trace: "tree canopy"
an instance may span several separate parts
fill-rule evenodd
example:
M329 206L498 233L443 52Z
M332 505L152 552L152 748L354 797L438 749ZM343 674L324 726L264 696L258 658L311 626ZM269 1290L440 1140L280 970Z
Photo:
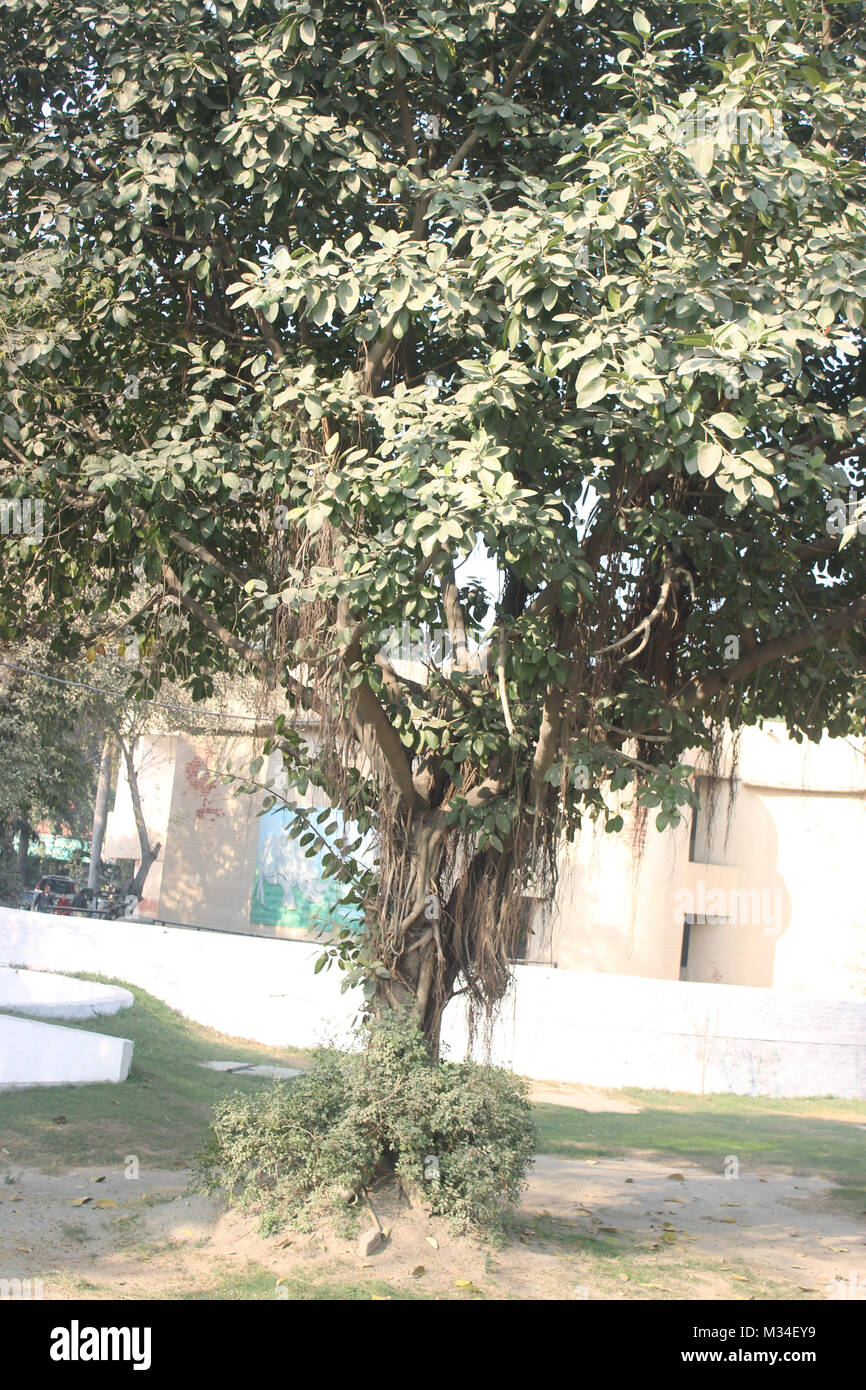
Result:
M794 0L719 0L677 5L468 0L432 5L159 0L116 6L9 0L1 11L5 343L2 364L4 486L8 495L44 501L45 537L6 538L0 639L50 625L58 654L74 650L83 614L159 645L159 663L142 663L140 691L180 679L197 699L211 694L215 672L251 671L287 699L275 733L298 789L311 779L380 842L378 870L360 884L381 993L411 1000L431 1035L457 982L483 1003L502 994L524 894L588 810L619 830L624 788L668 826L690 795L684 750L708 744L711 724L781 718L797 736L862 730L866 563L855 526L827 530L832 507L863 486L866 396L862 306L866 287L866 53L862 5ZM452 658L413 680L383 653L383 635L407 623L448 633ZM460 564L480 538L499 580L494 592L460 580Z

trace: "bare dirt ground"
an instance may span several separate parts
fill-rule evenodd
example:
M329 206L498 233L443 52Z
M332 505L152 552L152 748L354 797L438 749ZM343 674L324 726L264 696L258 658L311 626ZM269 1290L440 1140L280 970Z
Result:
M834 1211L826 1199L832 1186L824 1180L755 1172L732 1181L692 1164L673 1169L656 1161L626 1158L573 1161L541 1156L536 1162L527 1195L501 1248L454 1236L391 1188L372 1195L379 1217L390 1236L383 1248L363 1261L354 1242L332 1236L285 1234L263 1239L252 1221L227 1210L223 1202L185 1194L185 1174L151 1170L132 1182L116 1171L85 1169L49 1176L32 1169L18 1170L0 1188L0 1277L42 1280L44 1298L311 1297L319 1285L353 1286L356 1297L418 1296L450 1299L827 1298L855 1273L866 1287L866 1223ZM240 1296L230 1283L245 1272L258 1291Z
M640 1106L622 1097L597 1088L553 1081L532 1081L530 1085L531 1099L538 1104L550 1104L577 1109L590 1113L639 1113Z

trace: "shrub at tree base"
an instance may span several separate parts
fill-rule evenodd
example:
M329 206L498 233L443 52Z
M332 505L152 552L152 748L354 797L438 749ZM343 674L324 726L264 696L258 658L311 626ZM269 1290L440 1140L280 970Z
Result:
M321 1050L310 1070L292 1082L277 1084L265 1094L229 1096L216 1110L206 1147L197 1160L194 1185L203 1192L223 1191L241 1209L260 1214L262 1229L271 1233L288 1225L307 1230L326 1219L348 1222L353 1197L376 1178L392 1171L412 1200L424 1203L433 1214L445 1217L454 1230L493 1235L499 1232L505 1208L519 1199L533 1155L535 1136L526 1082L503 1070L469 1063L433 1062L417 1026L401 1017L383 1019L365 1032L366 1049L358 1054Z

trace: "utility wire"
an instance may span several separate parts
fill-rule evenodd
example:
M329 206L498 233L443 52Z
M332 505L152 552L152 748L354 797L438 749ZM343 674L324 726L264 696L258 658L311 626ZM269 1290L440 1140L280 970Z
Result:
M60 685L93 691L113 698L119 692L88 683L68 679L55 676L16 664L0 660L0 666ZM136 703L162 709L179 711L187 715L203 715L228 721L247 720L257 723L261 722L261 715L233 714L226 711L193 710L189 707L170 703L141 699Z

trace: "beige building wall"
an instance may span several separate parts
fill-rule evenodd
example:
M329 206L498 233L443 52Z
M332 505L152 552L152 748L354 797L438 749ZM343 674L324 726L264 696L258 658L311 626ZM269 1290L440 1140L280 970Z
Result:
M694 760L700 806L694 817L687 812L679 827L658 833L650 809L642 828L632 819L618 836L588 822L576 843L562 846L558 895L546 922L528 941L527 961L565 969L707 983L760 986L827 997L866 996L866 916L856 872L866 839L866 758L861 744L828 738L819 745L796 745L779 726L744 730L736 753L727 745L713 780L699 758ZM259 836L258 799L234 794L218 775L228 762L241 771L255 754L253 739L174 735L142 741L140 787L152 836L164 844L160 860L151 871L140 913L163 921L265 935L304 935L249 924ZM122 780L109 829L111 855L137 856L137 844L127 788Z
M261 740L240 736L147 735L138 742L135 757L141 797L150 838L161 843L160 857L150 870L137 915L179 925L202 926L257 935L307 939L307 933L280 926L273 928L250 923L250 911L256 871L262 797L244 792L234 794L240 777L261 750ZM138 860L140 853L127 780L122 776L109 824L106 854ZM282 771L276 754L258 776L279 789ZM305 805L325 805L320 793L312 787L308 796L293 798Z
M696 759L700 807L677 827L658 834L650 810L642 843L633 819L618 837L594 827L585 830L576 845L565 847L551 933L535 941L529 957L565 968L710 983L759 986L832 997L866 996L866 913L854 871L866 840L866 757L861 743L827 737L818 745L792 743L780 726L744 730L735 761L729 744L714 780Z
M255 870L258 829L258 800L249 794L234 795L235 784L222 779L226 766L241 772L256 754L251 738L194 738L184 735L177 737L168 832L156 916L161 920L186 924L202 924L232 930L250 930L249 911Z
M161 845L159 854L148 875L140 912L155 916L159 900L164 859L167 844L177 740L173 734L139 740L134 753L137 779L150 841ZM140 843L135 823L129 786L124 767L121 761L113 807L107 821L104 851L108 858L140 860Z

